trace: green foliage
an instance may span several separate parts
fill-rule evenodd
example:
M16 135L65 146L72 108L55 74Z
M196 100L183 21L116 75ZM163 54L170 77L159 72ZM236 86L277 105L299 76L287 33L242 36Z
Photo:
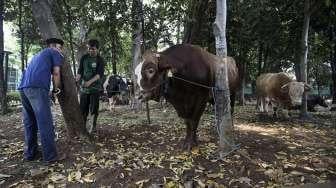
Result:
M229 55L234 56L239 64L247 66L246 80L254 81L259 72L275 72L292 69L298 61L303 20L303 1L277 0L273 1L269 0L256 1L252 0L241 0L237 1L228 1L227 35ZM106 73L112 73L114 63L118 74L131 75L131 70L133 37L132 32L135 17L132 13L133 0L119 1L102 0L98 1L64 0L51 1L56 22L68 47L70 43L69 29L72 33L72 42L75 48L75 53L84 42L91 38L97 38L101 44L100 52L107 63ZM183 33L192 27L186 23L192 21L199 24L197 40L191 43L205 47L214 54L215 46L212 28L215 17L216 1L209 0L205 3L198 0L178 0L174 1L160 0L153 0L143 6L144 20L145 25L144 36L146 48L155 50L168 46L180 43L183 37ZM330 78L328 74L319 74L323 71L330 72L330 67L326 66L330 61L330 48L332 44L329 29L336 21L336 5L329 0L325 0L318 4L318 9L311 15L311 23L309 43L309 76L314 80L322 80L323 84L329 84ZM22 22L25 39L25 47L30 55L40 49L42 43L35 23L31 13L30 2L22 0L23 4ZM17 25L19 17L18 10L18 1L10 0L6 2L5 20L10 21ZM196 12L197 16L192 14L197 5L207 5L201 9L205 12ZM265 65L258 70L260 61ZM17 31L17 38L21 34Z
M9 104L13 103L17 103L20 102L21 99L20 96L19 92L11 92L7 93L7 100Z

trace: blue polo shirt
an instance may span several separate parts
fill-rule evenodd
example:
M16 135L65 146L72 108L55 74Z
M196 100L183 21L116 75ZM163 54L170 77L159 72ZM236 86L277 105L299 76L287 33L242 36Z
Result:
M62 63L64 58L62 54L56 50L51 48L46 48L37 54L33 56L27 68L22 75L21 81L18 90L22 90L24 88L43 88L49 91L50 90L51 76L53 69L53 67L57 66L61 66Z

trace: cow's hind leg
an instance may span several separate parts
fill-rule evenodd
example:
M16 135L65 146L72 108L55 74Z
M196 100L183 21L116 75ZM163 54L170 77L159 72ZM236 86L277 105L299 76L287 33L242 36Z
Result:
M230 102L231 112L231 116L234 112L235 100L235 96L236 94L237 93L234 92L230 93Z

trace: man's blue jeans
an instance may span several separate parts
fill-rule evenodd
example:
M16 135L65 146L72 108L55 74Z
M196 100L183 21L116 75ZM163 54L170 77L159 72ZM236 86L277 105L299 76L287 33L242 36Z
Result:
M54 128L52 119L50 99L49 93L46 89L38 88L25 88L20 91L21 99L23 107L23 118L25 138L25 146L24 155L27 160L33 160L36 155L38 150L37 135L39 129L40 134L42 149L43 161L51 161L57 157L56 145L54 140L55 136Z

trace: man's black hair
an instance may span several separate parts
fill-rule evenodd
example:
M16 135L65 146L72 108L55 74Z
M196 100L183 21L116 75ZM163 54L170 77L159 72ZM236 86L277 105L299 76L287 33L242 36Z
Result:
M58 38L48 38L46 41L47 45L52 44L59 44L63 46L64 44L63 40L62 40Z
M94 39L92 39L88 41L89 48L90 47L96 47L98 49L99 48L99 44L98 40Z

